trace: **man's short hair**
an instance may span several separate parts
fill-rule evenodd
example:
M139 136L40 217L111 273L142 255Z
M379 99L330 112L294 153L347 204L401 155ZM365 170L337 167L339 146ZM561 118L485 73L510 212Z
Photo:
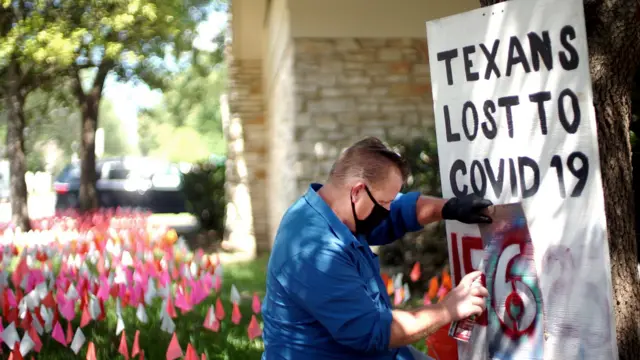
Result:
M334 164L329 175L329 181L336 184L344 184L348 178L359 178L370 184L377 184L387 179L390 173L390 168L395 167L400 173L402 177L403 183L407 180L409 173L409 169L407 164L403 157L388 147L379 139L375 137L366 137L345 149Z

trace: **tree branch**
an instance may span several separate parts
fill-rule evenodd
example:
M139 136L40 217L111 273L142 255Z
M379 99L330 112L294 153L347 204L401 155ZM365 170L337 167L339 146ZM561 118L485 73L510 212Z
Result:
M76 96L80 102L84 102L86 96L82 87L82 80L80 77L80 71L81 69L74 67L71 70L74 81L73 88L76 95Z
M98 69L92 88L92 96L96 96L99 97L102 93L107 75L111 71L115 64L112 60L104 59L100 65L99 65Z

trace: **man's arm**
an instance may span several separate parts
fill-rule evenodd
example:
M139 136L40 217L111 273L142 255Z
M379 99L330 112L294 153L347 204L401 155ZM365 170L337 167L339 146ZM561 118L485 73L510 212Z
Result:
M482 271L475 271L466 275L461 279L460 284L450 291L442 301L437 304L426 306L412 312L394 310L391 331L390 347L397 347L411 344L428 336L452 321L464 319L474 315L480 315L486 308L486 299L488 292L486 288L474 282L482 276Z
M391 326L391 338L389 344L389 348L396 348L412 344L425 338L452 321L448 313L441 304L434 304L425 306L419 309L413 311L393 310L393 320Z
M382 222L379 226L375 228L367 239L368 243L375 246L388 244L402 237L408 232L413 232L424 228L418 221L417 212L418 200L420 197L420 193L416 192L403 193L399 194L391 204L389 218Z
M392 203L389 218L380 224L367 239L370 245L386 245L403 236L408 232L413 232L422 229L425 225L445 219L456 220L465 223L490 223L491 219L486 214L485 209L492 205L491 201L478 197L472 194L457 198L445 199L421 195L417 191L404 194L400 194Z
M365 281L357 271L356 267L342 249L325 249L312 249L307 253L298 254L282 268L277 278L280 283L295 300L297 304L303 308L324 326L337 342L361 352L381 351L413 343L429 335L451 321L451 316L442 303L423 307L414 311L393 310L379 307L366 291Z
M439 221L443 219L442 214L442 210L447 200L445 199L427 196L422 195L418 198L416 206L416 212L418 223L422 226L435 222Z

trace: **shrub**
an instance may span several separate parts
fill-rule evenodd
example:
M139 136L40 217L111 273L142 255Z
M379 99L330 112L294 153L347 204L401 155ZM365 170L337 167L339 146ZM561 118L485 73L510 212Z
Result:
M224 162L202 162L195 165L190 172L184 174L184 191L186 198L186 206L188 211L198 218L202 227L208 230L214 230L221 237L223 233L225 217L226 198L225 193L225 167Z

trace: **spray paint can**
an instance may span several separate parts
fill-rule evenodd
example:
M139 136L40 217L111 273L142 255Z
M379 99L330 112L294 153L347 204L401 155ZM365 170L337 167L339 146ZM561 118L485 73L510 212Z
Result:
M474 315L468 318L458 321L453 321L450 326L448 334L455 339L459 341L465 342L469 342L472 332L477 320L478 315ZM481 286L482 284L481 276L473 281L472 287ZM484 269L484 259L482 259L477 269Z

